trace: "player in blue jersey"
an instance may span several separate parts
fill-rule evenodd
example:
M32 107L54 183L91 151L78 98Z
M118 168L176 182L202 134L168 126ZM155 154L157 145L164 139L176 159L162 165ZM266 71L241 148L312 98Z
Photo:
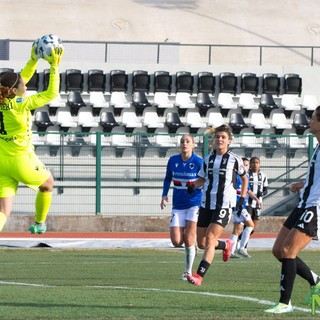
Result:
M281 263L280 290L280 296L279 303L265 311L272 314L287 313L292 312L291 297L296 275L298 275L308 282L310 286L310 291L304 303L311 305L312 294L320 295L320 279L298 255L315 237L319 239L320 233L320 144L320 106L318 106L313 113L310 123L310 131L316 138L318 143L314 151L310 162L308 168L307 174L304 182L298 182L291 185L291 191L296 193L299 192L299 200L297 205L286 220L283 225L277 237L272 250L273 254Z
M187 192L187 186L193 184L198 177L198 173L202 165L202 159L193 152L195 145L193 136L186 134L180 138L180 153L169 158L167 165L166 173L163 184L162 198L160 206L162 210L169 201L168 194L170 187L172 181L173 183L172 208L172 214L170 224L170 236L172 244L177 247L185 245L185 268L181 280L187 280L187 276L191 274L193 262L196 254L195 237L196 239L196 226L198 218L198 212L202 195L201 189L199 189L191 195Z
M246 246L249 240L252 231L254 227L254 224L252 219L246 208L247 201L249 196L256 200L260 205L260 200L254 195L250 188L250 185L248 185L248 192L246 196L243 204L242 211L234 210L233 215L233 223L234 225L232 233L229 238L233 241L233 245L231 249L231 258L239 258L242 256L246 258L250 258L250 256L246 250ZM237 178L237 183L236 187L237 193L237 203L240 199L240 196L242 181L239 175ZM240 246L238 250L238 254L236 253L237 241L240 234L242 230L242 225L246 226L241 236ZM242 158L245 167L248 172L249 169L249 159L245 158Z

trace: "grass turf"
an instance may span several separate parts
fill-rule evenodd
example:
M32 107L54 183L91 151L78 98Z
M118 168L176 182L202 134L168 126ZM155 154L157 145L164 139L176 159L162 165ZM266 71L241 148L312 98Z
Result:
M263 311L279 299L279 279L280 265L272 256L270 251L251 251L252 259L231 260L225 264L221 258L221 252L217 252L215 260L199 288L179 280L184 266L184 249L157 250L145 249L68 250L39 249L0 249L1 261L1 283L0 316L2 320L9 319L19 320L34 319L168 319L282 319L289 316L293 319L311 319L310 308L302 304L308 292L308 284L297 276L292 299L293 306L300 308L290 315L269 315ZM319 251L306 251L300 255L315 271L319 273ZM196 269L201 258L201 253L198 254L193 268Z

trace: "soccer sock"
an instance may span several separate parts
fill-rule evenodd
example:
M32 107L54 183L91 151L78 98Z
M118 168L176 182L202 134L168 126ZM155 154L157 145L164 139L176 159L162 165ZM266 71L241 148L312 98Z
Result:
M219 240L218 239L218 244L215 248L215 249L220 250L224 250L226 247L226 245L225 241Z
M309 282L310 286L313 286L317 284L320 280L319 276L312 271L305 263L305 262L298 257L296 257L297 273L301 277Z
M236 250L238 237L237 235L232 234L231 233L230 238L233 242L233 245L231 249L231 254L234 254L235 250Z
M209 264L204 258L200 263L199 268L198 266L197 274L201 276L202 277L204 277L206 273L210 266L210 262Z
M192 268L195 257L196 252L195 245L193 245L193 246L185 248L185 272L189 274L192 274Z
M251 233L253 229L253 227L246 227L242 234L242 237L240 243L240 250L241 250L245 249L248 243Z
M1 232L7 220L7 218L5 214L1 212L0 213L0 230Z
M251 237L254 232L254 230L252 230L249 236L249 239ZM248 245L248 241L245 246L246 249Z
M294 282L297 271L297 266L296 259L292 259L286 258L282 260L282 265L280 283L280 302L282 303L289 304L291 297Z
M51 204L52 196L52 192L42 192L39 190L37 194L35 205L36 212L35 215L35 222L40 223L46 222L45 221Z

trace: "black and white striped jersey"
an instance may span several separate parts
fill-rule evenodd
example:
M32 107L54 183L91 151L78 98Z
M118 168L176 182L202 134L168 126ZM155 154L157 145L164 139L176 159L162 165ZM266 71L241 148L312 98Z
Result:
M206 180L203 187L203 193L201 203L202 207L212 210L222 208L234 208L236 205L236 189L237 175L243 176L242 175L246 174L246 170L240 157L229 150L229 151L222 155L218 155L215 151L207 156L204 160L201 170L199 172L198 176Z
M261 201L263 193L263 192L266 187L268 187L268 180L266 175L262 172L261 171L257 172L252 172L250 169L248 172L248 177L250 189ZM249 196L248 201L248 206L255 208L257 207L257 202Z
M307 208L315 206L320 206L320 154L319 150L320 150L319 144L317 144L310 162L309 165L303 189L301 190L299 199L298 208Z

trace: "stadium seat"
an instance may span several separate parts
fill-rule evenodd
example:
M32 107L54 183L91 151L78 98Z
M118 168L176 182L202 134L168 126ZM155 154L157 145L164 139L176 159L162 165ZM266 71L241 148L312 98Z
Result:
M284 109L286 117L290 118L292 111L299 111L301 110L301 106L299 103L298 99L298 95L288 94L283 94L281 98L280 107Z
M60 128L56 126L52 126L47 128L47 132L45 136L45 144L49 146L49 150L50 156L56 156L61 146L65 144L64 139L63 141L64 136L59 133L60 129Z
M172 148L177 148L177 144L175 140L174 141L172 135L169 134L168 131L164 130L160 130L158 131L157 132L155 142L155 146L157 146L158 150L159 157L163 158L164 157L165 157L168 150Z
M254 97L255 96L251 93L240 93L239 97L239 101L238 105L242 110L242 112L243 116L247 117L251 109L252 110L258 110L259 108L259 104L255 102Z
M307 141L308 138L304 137L299 137L296 133L294 129L287 129L289 130L284 130L282 136L285 140L286 143L288 147L288 154L290 158L294 157L297 150L302 149L307 149L308 144Z
M34 121L37 127L37 131L40 132L45 132L48 127L54 125L50 118L49 113L48 111L44 110L39 110L35 112L35 117Z
M110 106L110 105L106 100L103 92L101 91L91 91L89 94L89 104L92 105L93 113L94 116L98 116L100 114L101 110L102 109L111 107Z
M100 115L100 125L103 129L104 132L111 132L113 128L119 126L119 124L115 119L113 112L109 111L102 111Z
M116 157L122 157L123 153L125 149L133 146L133 142L130 141L127 136L123 128L121 127L115 127L112 131L112 133L116 133L111 135L111 146L114 146L115 148L116 153Z
M197 133L198 129L201 128L205 128L207 127L207 123L203 121L203 119L200 115L198 111L192 110L188 110L186 113L186 121L185 125L190 127L190 133L193 134Z
M142 127L142 123L138 117L137 117L134 109L130 108L131 109L125 109L123 110L121 115L122 117L122 124L125 128L125 131L128 133L132 133L135 128L140 128Z
M69 135L68 136L67 146L71 147L71 153L73 157L78 157L80 152L81 148L87 146L88 144L84 139L83 135L82 135L78 133L73 133Z
M88 91L89 93L94 92L102 92L104 93L106 89L106 76L103 71L104 70L96 69L91 69L89 70L88 71L88 80L87 78L88 84L87 82L88 87Z
M130 108L131 106L130 102L128 101L126 97L125 92L121 91L116 91L111 93L110 102L110 107L111 105L114 109L114 112L116 116L119 116L123 110L124 109Z
M181 127L184 127L184 124L182 123L180 118L178 112L171 112L171 111L167 113L165 117L166 118L165 123L168 128L170 134L171 133L176 133L177 129Z
M283 91L284 89L284 94L296 94L300 97L301 96L302 88L302 81L301 77L297 74L291 73L284 75L284 83L283 81L284 86Z
M305 111L306 115L310 118L311 118L313 111L317 108L318 104L319 106L317 98L315 95L308 94L304 94L306 95L303 95L302 103L302 107Z
M242 73L241 76L241 80L240 87L241 93L248 93L253 94L257 96L259 92L259 79L255 73Z
M172 89L172 76L166 71L156 71L154 74L154 92L165 92L168 94L170 94Z
M229 111L230 110L237 109L238 107L238 105L234 102L233 97L231 93L220 92L218 95L217 106L219 106L221 108L221 112L224 117L226 117Z
M50 69L44 69L43 74L43 89L44 91L47 90L49 82L50 73ZM59 88L59 92L61 92L62 84L62 75L60 72L59 79L60 77Z
M154 95L153 105L156 106L158 115L161 116L163 115L165 110L174 108L174 103L169 100L169 94L165 92L155 92Z
M198 75L198 80L197 85L198 89L198 93L196 101L196 105L199 109L199 112L201 116L205 116L208 110L214 106L212 99L215 93L215 87L216 79L214 75L210 72L199 72Z
M83 91L83 87L84 77L80 69L67 69L65 72L65 87L66 85L65 91L68 92L73 91L77 91L81 92Z
M265 117L268 118L269 118L271 111L275 109L279 108L279 107L276 103L271 93L265 93L261 95L259 106L262 110Z
M243 148L245 153L245 157L250 158L255 150L258 149L262 148L262 143L261 143L256 135L257 134L252 133L250 129L245 129L242 133L241 131L240 144L242 149ZM247 130L249 131L245 131L245 130Z
M279 96L280 94L280 79L277 74L273 73L264 73L262 77L262 89L263 93L267 93L274 94Z
M310 126L309 120L308 119L305 113L297 113L294 115L293 122L293 126L296 130L296 133L299 135L304 133Z
M140 134L135 136L135 140L133 144L136 148L136 153L138 158L143 158L147 149L153 146L149 139L147 134Z
M147 107L151 106L151 104L148 100L147 95L150 89L150 77L147 71L141 70L136 70L132 72L132 90L133 94L132 101L134 107L136 111L136 115L139 116L143 115L143 110Z
M288 122L288 120L285 115L281 110L275 110L271 115L271 126L275 129L275 133L277 134L281 134L285 129L291 129L292 127L291 123Z
M161 121L155 109L151 107L152 108L149 108L145 109L142 119L143 123L143 126L147 127L147 132L150 133L154 133L157 128L163 128L164 126L164 125L163 121Z
M225 124L225 121L221 113L217 111L213 110L210 110L208 113L208 126L215 128L220 126L221 125Z
M60 126L61 129L65 132L67 132L69 128L73 128L77 127L77 123L73 118L70 111L69 112L69 108L59 108L56 115L56 124Z
M275 137L275 132L273 128L271 129L263 129L261 132L262 140L263 138L262 147L265 149L266 153L266 158L272 158L274 154L274 153L277 149L285 147L285 144L283 144L279 143L279 142L276 136Z
M48 107L49 115L52 116L56 115L57 110L66 106L66 102L64 102L60 94L60 92L57 97L49 102L48 105Z
M186 112L187 109L194 109L195 107L195 103L191 100L191 96L190 93L184 92L177 92L175 98L174 106L178 107L178 111L180 116L184 116Z
M229 125L232 129L233 134L239 134L241 130L248 127L248 126L245 122L242 114L238 112L232 112L230 116Z
M237 91L237 78L234 73L228 72L221 72L219 76L219 87L220 93L229 93L235 95L236 95Z
M89 107L83 107L79 109L78 116L78 124L81 128L83 133L84 132L89 132L91 128L97 128L99 125L99 123L95 120L93 115L92 113L92 109Z
M264 129L270 129L271 127L271 125L267 122L265 117L264 114L258 111L251 111L249 115L251 125L253 126L254 130L255 133L259 134Z
M83 99L81 95L80 91L72 91L68 93L67 100L67 104L70 108L71 115L73 116L77 116L78 114L79 109L86 106L86 104Z

